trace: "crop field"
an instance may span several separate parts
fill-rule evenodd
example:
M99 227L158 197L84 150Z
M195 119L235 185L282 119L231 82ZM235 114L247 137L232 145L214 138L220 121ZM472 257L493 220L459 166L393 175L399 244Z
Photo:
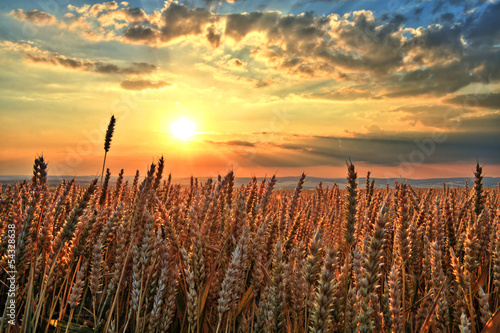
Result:
M42 156L35 160L32 180L0 188L0 281L2 331L13 332L329 332L498 332L500 293L500 189L482 187L482 166L476 165L474 183L462 188L415 189L406 183L396 183L385 189L375 189L368 176L366 184L358 184L355 166L349 161L346 169L348 184L346 188L317 186L315 190L301 191L305 175L300 176L295 191L275 190L276 178L256 179L241 187L234 186L235 176L232 172L201 184L194 177L188 187L173 184L170 176L163 177L163 157L141 176L137 173L133 182L124 182L122 170L116 183L111 186L109 169L103 181L97 179L85 188L72 181L62 181L57 188L47 188L46 177L49 169Z

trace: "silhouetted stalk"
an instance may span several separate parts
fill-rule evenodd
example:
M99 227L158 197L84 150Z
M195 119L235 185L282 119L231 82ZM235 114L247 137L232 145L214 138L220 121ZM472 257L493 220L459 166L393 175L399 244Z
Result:
M112 138L116 121L114 115L112 115L106 132L104 148L105 152L102 169L101 176L101 187L102 185L104 172L107 153L109 151Z

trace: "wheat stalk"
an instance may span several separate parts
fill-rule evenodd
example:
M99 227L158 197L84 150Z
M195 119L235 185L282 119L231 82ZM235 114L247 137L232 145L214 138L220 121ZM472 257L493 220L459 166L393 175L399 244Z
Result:
M105 153L103 163L101 175L101 186L102 186L104 170L106 161L107 154L110 148L112 138L116 121L116 120L113 114L110 119L110 121L108 125L105 137L104 148Z

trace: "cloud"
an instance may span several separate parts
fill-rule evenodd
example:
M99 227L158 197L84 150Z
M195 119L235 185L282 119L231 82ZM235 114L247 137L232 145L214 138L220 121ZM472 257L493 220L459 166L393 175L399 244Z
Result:
M124 33L124 38L129 41L134 42L146 43L147 44L156 43L158 39L159 32L149 27L137 26L132 26L127 29Z
M118 8L118 4L114 1L109 2L100 4L95 4L91 6L88 10L88 12L95 16L99 15L100 14L105 11L112 11L117 9Z
M240 43L246 43L245 38L253 32L263 33L266 38L254 52L255 59L266 59L268 68L275 68L287 75L297 75L304 78L332 77L337 81L349 80L371 84L372 92L380 96L393 97L424 95L442 96L448 93L457 91L471 83L483 81L490 73L493 78L500 76L500 71L495 64L500 52L499 48L477 50L469 47L463 37L469 26L487 27L494 15L484 14L470 22L460 21L452 25L433 25L416 29L404 28L406 17L400 14L376 18L371 11L357 11L341 17L332 13L327 19L309 14L295 15L282 15L276 12L253 12L246 14L231 14L226 17L225 35ZM490 29L489 34L493 34L492 40L497 43L497 29ZM322 97L334 99L342 97L328 92ZM443 14L443 20L452 20L451 15ZM496 13L496 7L484 10Z
M256 145L257 144L247 141L239 140L219 141L220 142L210 140L206 140L204 141L211 144L220 145L238 146L249 147L255 147Z
M396 15L386 22L377 21L370 11L359 11L343 17L333 14L327 17L316 16L310 12L298 15L282 15L278 12L255 12L239 14L231 14L226 16L225 35L240 43L246 43L245 38L254 32L261 33L261 42L254 52L254 57L267 60L269 67L276 67L286 74L312 78L325 77L332 77L338 81L360 79L359 75L367 76L369 74L377 76L386 75L399 69L403 63L404 55L404 31L402 27L406 17L400 15Z
M417 124L421 124L427 127L447 129L453 129L462 118L466 116L474 113L474 110L470 108L460 108L448 105L432 104L427 105L405 106L389 110L389 112L399 115L399 120L403 122L407 123L411 126L416 126Z
M158 82L153 82L149 80L125 80L120 83L121 88L125 89L126 90L139 91L149 89L159 89L167 87L172 87L173 85L172 83L161 80L157 81Z
M440 15L439 20L441 22L451 24L455 21L455 15L452 13L448 12Z
M188 8L182 4L175 2L167 2L166 7L162 12L161 16L162 22L162 26L160 30L160 38L162 42L169 42L178 39L178 38L193 35L199 35L205 32L207 26L212 25L217 18L217 16L211 13L208 9L200 8Z
M343 91L333 87L309 94L305 97L332 100L353 100L363 98L397 98L423 95L439 97L455 92L471 83L498 80L500 73L498 65L500 34L499 24L500 2L484 4L480 9L476 7L479 3L469 5L475 9L464 13L462 18L446 9L450 7L443 1L433 3L438 24L413 28L404 27L408 19L402 14L387 14L377 17L373 11L361 10L347 13L342 16L335 14L322 16L309 12L298 14L284 14L278 11L259 11L226 14L216 13L206 8L190 7L175 1L167 1L162 9L149 15L139 8L129 8L127 4L113 2L79 7L67 6L75 16L67 21L66 26L92 40L117 40L124 43L141 44L158 47L189 40L198 48L201 42L218 50L207 55L207 65L234 72L240 67L240 79L255 83L258 88L270 82L301 82L325 79L335 82L346 82L351 88ZM218 60L226 57L239 59L230 64L219 65ZM97 66L95 70L121 72L110 65L101 67ZM215 79L223 80L227 73L220 73ZM238 60L244 65L238 67Z
M1 41L0 43L0 47L7 50L24 53L38 53L42 52L39 47L38 47L32 43L34 42L28 41L15 42L9 41Z
M102 35L106 33L101 29L113 27L117 31L122 30L123 42L162 45L172 43L184 38L192 36L204 36L209 44L216 48L220 45L221 35L217 30L214 24L219 20L219 15L215 14L204 8L189 8L175 1L167 1L164 8L159 12L148 15L140 8L115 8L111 10L99 8L99 10L92 11L92 7L80 9L84 12L84 20L89 26L92 18L96 18L101 26L92 28L96 35Z
M237 41L239 41L252 31L269 31L271 27L275 26L279 16L279 12L269 12L265 13L259 12L250 12L252 13L232 14L227 15L226 20L225 30L224 34L232 38Z
M156 23L158 14L157 11L150 15L147 15L142 8L130 8L126 2L118 4L114 1L104 3L91 5L84 5L79 7L68 5L70 12L69 20L61 23L61 28L67 28L78 33L88 39L96 41L105 40L111 40L115 39L128 42L135 43L142 42L149 45L150 41L144 34L142 38L133 38L138 37L137 32L144 25L152 25ZM128 28L131 31L126 35ZM138 29L133 27L138 25Z
M462 55L464 51L464 46L461 37L463 33L463 29L460 25L452 26L431 25L425 29L420 27L414 32L414 36L405 43L404 51L406 51L411 58L411 61L417 65L428 67L443 64L447 64L460 61Z
M94 66L94 64L90 62L85 62L81 60L73 59L62 56L55 54L49 56L41 55L34 55L27 52L26 56L29 61L36 63L41 63L55 65L60 65L67 68L74 69L91 70Z
M378 21L370 11L355 11L348 17L341 18L333 16L330 24L332 28L330 34L332 40L317 51L317 55L334 64L345 68L345 71L368 71L377 75L389 73L396 70L400 67L403 60L403 54L402 49L404 45L403 31L402 27L406 19L403 15L397 14L388 21L384 22Z
M114 8L116 9L110 10L108 8L107 12L103 13L98 16L98 20L104 27L113 25L119 29L127 24L136 24L140 23L149 24L149 18L142 8L122 8L118 9Z
M84 14L92 16L98 16L104 12L108 11L112 11L116 10L119 6L117 2L115 1L110 1L112 2L97 3L92 5L86 4L80 7L75 6L71 4L67 6L68 10L79 13L80 14ZM126 3L126 6L128 6L128 3ZM122 5L125 3L121 3Z
M492 109L500 110L500 93L496 92L497 93L483 94L472 94L460 95L446 99L445 98L444 102L449 103L456 104L467 107L480 107Z
M54 65L59 65L71 69L75 69L87 71L91 71L102 74L121 74L132 75L149 74L157 70L156 66L152 64L142 62L140 63L132 63L127 67L122 67L111 63L86 61L74 58L70 58L57 54L47 54L49 53L36 54L26 53L25 55L28 60L34 63L40 63Z
M471 46L476 47L484 45L493 46L500 42L500 20L497 18L500 17L500 2L497 1L488 5L488 7L479 15L472 15L470 21L468 28L465 32L465 37L471 44Z
M383 97L408 97L422 95L442 96L456 91L477 80L472 77L467 67L458 62L445 65L437 65L431 68L425 68L402 73L398 76L394 76L386 78L385 82L380 82L380 86L384 88Z
M498 126L500 121L500 115L490 117L483 118L464 119L461 126L469 131L456 133L437 130L433 132L419 132L405 135L380 132L368 135L362 134L357 134L353 137L321 136L284 136L286 142L272 145L267 150L263 144L256 151L256 155L251 161L254 165L270 167L333 165L343 163L347 158L351 157L353 161L374 165L394 166L411 163L417 168L418 164L453 163L460 161L474 161L478 153L483 164L500 164L500 157L497 153L500 148L500 133L496 131L483 132L478 127L487 122L493 122L494 126ZM273 152L272 149L280 149Z
M156 71L157 67L155 65L143 62L139 63L133 63L127 67L120 67L116 65L100 62L96 62L94 70L99 73L110 74L149 74Z
M450 5L454 7L455 7L463 2L460 0L435 0L433 3L433 8L432 13L434 14L438 13L443 9L447 8Z
M346 88L341 88L333 91L325 92L310 93L302 96L307 98L314 99L323 99L337 101L344 101L362 99L375 98L375 96L371 90L365 88L351 87L344 87Z
M45 12L36 10L27 11L26 13L23 9L18 9L10 12L9 15L10 15L21 21L27 21L35 25L39 26L52 25L56 24L57 21L55 17Z
M214 26L210 26L209 28L208 26L206 37L208 41L212 46L214 48L218 48L221 42L221 34L218 32L216 30Z

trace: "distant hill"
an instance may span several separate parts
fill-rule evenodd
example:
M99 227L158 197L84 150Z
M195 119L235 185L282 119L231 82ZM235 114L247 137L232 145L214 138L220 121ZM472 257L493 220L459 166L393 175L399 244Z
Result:
M385 188L388 183L392 189L396 180L399 182L407 182L416 188L442 187L443 182L452 187L464 187L465 181L468 181L469 187L473 187L473 177L457 177L455 178L442 178L420 179L392 179L374 178L376 188ZM335 182L342 188L346 186L347 182L345 178L332 178L306 177L304 185L304 189L314 189L322 181L323 187L332 186ZM90 183L95 177L93 176L48 176L49 187L54 187L60 184L63 179L68 180L74 179L79 183L84 186ZM295 189L299 176L296 177L279 177L275 189ZM5 185L18 183L31 178L31 176L14 175L0 176L0 183ZM500 177L483 177L483 185L487 187L496 187L500 181ZM238 177L235 181L235 186L238 187L251 181L251 177ZM172 183L188 186L190 182L190 178L174 178ZM366 177L359 177L358 181L360 188L365 188ZM198 182L205 182L209 177L199 177ZM128 175L125 179L125 181L133 182L133 177ZM111 177L110 183L113 185L116 181L116 177ZM259 182L263 179L259 177Z

